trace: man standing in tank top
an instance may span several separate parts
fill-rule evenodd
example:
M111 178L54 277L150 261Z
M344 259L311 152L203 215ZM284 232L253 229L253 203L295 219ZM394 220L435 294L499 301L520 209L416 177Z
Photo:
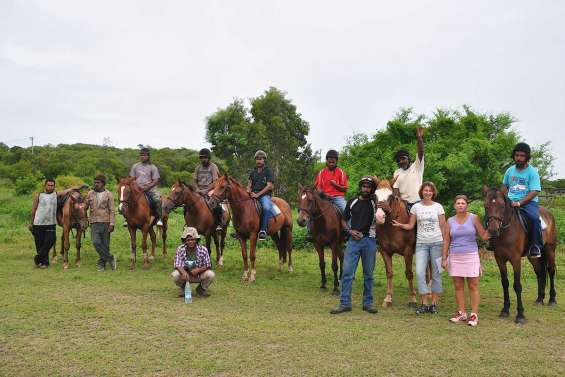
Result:
M36 267L46 269L49 265L49 251L54 245L56 238L57 210L57 198L63 196L71 190L76 190L89 186L83 186L76 188L72 188L59 192L55 192L55 180L49 178L45 180L44 191L35 196L32 207L31 217L31 221L28 227L34 237L36 252L34 259Z

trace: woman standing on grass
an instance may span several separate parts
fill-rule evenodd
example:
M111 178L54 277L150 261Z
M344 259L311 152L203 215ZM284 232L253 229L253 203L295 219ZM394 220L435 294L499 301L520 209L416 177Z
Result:
M478 322L478 309L480 298L478 285L481 267L476 239L478 234L483 240L488 240L488 234L477 215L467 212L468 198L464 195L456 195L454 206L456 215L448 219L446 227L446 241L443 248L442 266L448 269L450 276L452 276L455 289L455 296L458 310L450 320L453 323L467 322L468 326L476 326ZM470 292L471 302L471 313L468 318L465 308L465 296L464 292L465 278Z
M421 295L421 305L416 311L417 314L429 313L434 314L438 314L438 305L439 295L442 291L442 282L440 273L438 260L441 259L443 246L445 242L445 213L442 205L434 201L437 196L437 187L431 182L424 182L420 188L419 194L422 199L421 201L413 205L410 211L410 219L408 224L401 224L394 220L392 224L405 230L412 230L417 223L417 236L415 252L416 266L416 276L419 294ZM426 271L428 264L431 264L431 288L432 304L428 306L428 297L430 293L430 288L426 281Z

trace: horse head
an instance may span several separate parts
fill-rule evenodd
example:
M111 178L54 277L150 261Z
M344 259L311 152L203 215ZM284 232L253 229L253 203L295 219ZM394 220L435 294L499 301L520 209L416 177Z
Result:
M229 177L227 173L223 174L225 175L219 177L216 181L213 182L213 195L221 201L226 200L230 194L231 189L233 183L237 183L234 178Z
M182 206L183 202L184 190L186 186L184 182L179 178L177 179L171 188L170 194L168 196L163 206L163 209L168 212L177 207Z
M298 192L299 208L297 222L299 226L304 227L309 222L313 215L313 212L317 209L315 193L314 189L312 187L299 185L299 194Z
M131 197L132 191L132 186L136 185L135 178L131 177L121 177L117 179L117 188L119 201L119 205L118 207L119 213L123 214L125 207L129 205Z
M375 195L378 202L388 202L390 198L394 195L392 187L390 181L386 179L382 179L384 180L380 180L375 191ZM384 224L386 219L386 215L385 211L381 208L377 208L376 215L376 222L379 224Z
M86 204L84 203L84 199L81 194L79 190L74 190L69 193L70 213L73 223L77 223L82 231L88 227L88 221L86 208Z
M500 187L491 187L483 186L485 213L487 220L487 228L491 238L498 238L503 230L509 225L505 223L505 218L507 215L507 209L508 207L506 197L508 190L505 186Z

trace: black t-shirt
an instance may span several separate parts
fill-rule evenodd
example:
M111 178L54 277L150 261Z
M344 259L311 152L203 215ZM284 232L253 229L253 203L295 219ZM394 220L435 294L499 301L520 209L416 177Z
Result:
M265 166L260 173L256 167L251 172L249 176L249 180L251 181L251 188L252 192L256 193L261 191L267 186L267 182L274 183L274 176L273 172L270 168ZM267 195L271 195L271 190L265 194Z
M344 213L344 217L346 221L351 220L351 229L362 232L364 234L368 234L371 226L373 222L375 209L374 204L371 199L363 200L359 198L353 198L348 201L346 205ZM355 203L351 209L351 206L355 200Z

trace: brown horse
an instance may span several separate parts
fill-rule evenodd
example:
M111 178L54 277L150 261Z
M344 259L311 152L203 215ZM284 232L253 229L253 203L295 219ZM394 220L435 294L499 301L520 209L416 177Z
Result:
M77 253L75 263L76 267L80 267L81 260L80 259L81 239L88 226L88 222L85 205L81 193L77 190L72 190L65 195L62 199L63 203L57 210L57 223L62 229L60 254L63 256L63 269L67 270L69 266L68 258L68 254L70 247L70 236L72 229L76 229L76 245ZM54 252L52 260L55 264L57 260L56 247L55 243L53 247Z
M239 238L244 266L244 270L242 280L252 282L256 281L255 256L257 238L260 225L260 217L256 208L255 201L246 190L235 179L230 177L227 174L217 179L213 185L214 195L220 200L228 199L231 208L234 227ZM271 201L282 211L277 216L271 217L268 226L268 233L271 237L276 245L279 253L279 270L282 270L282 266L288 256L288 271L292 272L292 262L291 258L292 246L292 216L290 207L287 202L282 199L274 196ZM251 272L249 269L249 264L247 252L247 240L250 240L250 250Z
M330 202L321 197L319 193L308 186L304 187L300 184L299 193L299 209L297 222L302 228L311 222L313 226L311 230L315 248L318 254L321 277L321 284L320 289L325 291L327 280L325 273L325 269L324 248L329 246L332 251L332 267L334 278L334 283L333 294L339 294L339 282L341 278L343 270L343 260L344 256L343 249L345 240L342 231L341 215L338 209ZM338 258L340 270L338 278Z
M514 281L513 286L516 294L517 304L517 314L515 322L521 324L525 322L524 311L521 296L522 289L521 280L521 259L527 249L528 243L527 235L521 226L518 214L518 210L513 208L510 201L507 197L507 189L504 185L502 188L492 188L484 187L485 211L488 223L488 230L494 245L494 253L500 272L504 296L504 304L500 314L501 318L508 317L510 305L509 292L509 283L506 263L509 261L514 271ZM549 305L556 305L556 293L554 285L555 269L556 228L554 216L545 208L540 206L540 215L548 227L543 232L544 249L541 258L528 258L534 269L537 277L538 289L537 303L542 304L545 297L545 290L547 274L550 278Z
M213 214L202 195L196 191L194 187L177 179L172 188L167 200L164 204L163 209L167 212L177 207L184 206L185 225L196 228L199 233L205 235L206 239L206 246L211 255L211 241L213 238L216 249L216 262L218 266L223 266L223 252L227 230L227 226L223 228L221 232L216 231L216 222ZM227 224L229 224L230 218L229 211L224 211L224 216Z
M415 231L406 231L392 225L392 220L396 220L400 223L408 223L410 215L407 210L406 203L398 196L393 193L392 186L388 180L384 179L378 183L375 193L378 202L383 203L387 203L389 211L385 214L382 208L377 208L376 221L376 230L377 240L379 247L385 266L387 278L387 292L383 302L383 307L392 307L393 280L392 256L396 253L404 257L405 265L405 275L408 281L408 288L410 296L409 306L416 306L416 292L413 285L413 277L412 262L414 253L416 237Z
M144 259L143 265L144 269L149 267L149 257L147 253L147 236L149 233L152 244L151 257L155 258L156 235L153 229L155 223L155 219L151 212L149 203L145 196L144 192L133 177L123 177L118 179L118 184L117 188L119 201L119 211L126 219L131 241L131 246L130 269L135 269L136 261L136 232L139 228L142 233L142 247Z

